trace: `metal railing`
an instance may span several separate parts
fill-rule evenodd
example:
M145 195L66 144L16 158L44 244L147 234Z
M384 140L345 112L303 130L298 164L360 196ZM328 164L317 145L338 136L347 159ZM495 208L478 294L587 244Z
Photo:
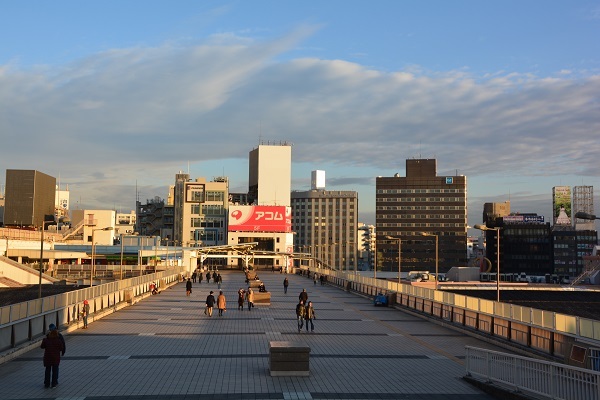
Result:
M509 390L542 396L549 399L564 400L600 400L600 372L593 371L563 364L550 362L468 346L466 346L466 372L467 376L481 379L504 387Z
M154 281L161 290L177 282L186 267L174 267L168 270L98 285L29 301L10 305L0 308L0 363L9 358L1 352L9 353L13 350L28 345L44 335L49 324L53 323L62 328L68 327L79 323L79 312L83 300L88 300L90 304L90 315L93 319L101 316L108 312L133 303L136 299L150 294L150 283Z
M316 268L315 272L326 275L328 283L372 297L380 293L386 294L395 294L392 304L440 321L455 327L488 337L501 343L516 347L525 353L547 356L552 361L558 361L569 355L573 341L586 343L584 347L591 349L600 349L600 321L512 304L483 299L386 280L362 276L357 274ZM586 367L593 367L587 358L584 363Z

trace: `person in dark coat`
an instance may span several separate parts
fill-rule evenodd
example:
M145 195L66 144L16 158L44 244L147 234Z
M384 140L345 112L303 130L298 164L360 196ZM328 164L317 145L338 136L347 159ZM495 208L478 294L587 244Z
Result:
M303 289L299 296L299 300L301 300L306 306L308 298L308 293L307 295L306 289Z
M242 310L242 312L244 308L245 296L245 292L243 288L240 288L238 291L238 310Z
M192 292L192 283L190 279L188 277L186 284L186 296L190 296Z
M50 323L49 330L50 330L47 336L42 340L41 347L45 350L44 353L43 363L45 370L44 386L47 388L51 386L54 388L58 385L59 372L59 368L61 357L66 352L66 346L63 338L58 331L56 325Z
M288 278L286 277L283 282L284 289L284 293L287 293L287 291L289 284Z
M303 326L305 313L306 310L304 304L302 300L300 300L296 307L296 314L298 325L298 332L301 332Z
M208 273L207 271L206 276L207 283L211 283L210 282L211 275L209 271Z
M316 315L311 301L309 301L307 305L305 307L305 311L304 316L306 323L306 330L308 333L309 329L309 322L310 324L311 332L314 332L314 325L313 320L316 319Z
M211 293L207 296L206 303L206 307L205 314L206 314L210 317L212 317L213 308L216 301L212 291L209 292Z

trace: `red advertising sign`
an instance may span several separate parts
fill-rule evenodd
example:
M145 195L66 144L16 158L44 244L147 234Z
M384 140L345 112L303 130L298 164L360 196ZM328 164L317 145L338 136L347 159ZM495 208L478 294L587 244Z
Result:
M292 221L291 214L291 208L284 206L229 206L229 216L228 231L255 232L273 232L282 233L291 232L291 225Z

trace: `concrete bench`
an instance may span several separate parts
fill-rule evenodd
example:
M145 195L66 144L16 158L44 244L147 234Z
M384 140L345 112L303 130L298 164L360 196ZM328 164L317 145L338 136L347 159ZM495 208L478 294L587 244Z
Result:
M254 304L266 305L270 305L271 301L271 296L270 292L262 292L254 291Z
M251 288L256 289L260 286L262 282L259 280L252 280L248 282L248 286Z
M270 341L270 356L269 360L270 368L270 374L272 377L279 376L310 376L309 361L310 347L301 343L285 341Z

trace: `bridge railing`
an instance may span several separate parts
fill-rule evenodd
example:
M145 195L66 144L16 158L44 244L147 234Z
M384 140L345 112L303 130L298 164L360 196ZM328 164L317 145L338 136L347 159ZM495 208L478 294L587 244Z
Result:
M69 327L80 323L79 317L83 301L88 300L90 307L90 320L98 318L109 312L133 303L137 299L150 294L150 283L155 282L161 290L178 282L186 267L175 267L171 269L150 274L87 287L60 294L6 306L0 308L0 362L7 361L7 354L11 354L11 350L18 349L43 336L51 323L63 328Z
M478 348L466 346L466 355L465 364L467 376L502 386L508 390L541 396L548 399L563 400L583 399L590 400L600 400L600 372L593 371L572 366Z
M332 284L373 297L379 293L388 294L395 293L395 304L455 326L489 336L495 340L505 342L540 355L545 355L554 360L564 360L584 368L600 369L600 365L596 367L590 356L593 351L600 352L600 321L538 309L462 295L396 282L366 277L356 274L317 268L316 273L326 275ZM586 355L581 362L573 360L570 355L574 346L581 347L587 350Z

